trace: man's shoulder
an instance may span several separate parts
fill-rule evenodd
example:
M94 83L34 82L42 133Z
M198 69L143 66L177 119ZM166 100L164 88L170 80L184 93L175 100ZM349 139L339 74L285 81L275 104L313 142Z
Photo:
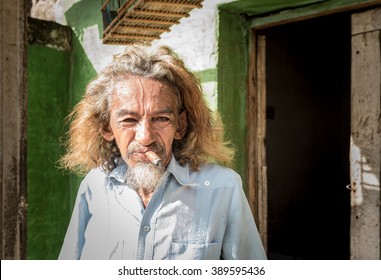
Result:
M108 177L108 174L100 168L98 167L99 168L94 168L88 172L82 181L82 184L80 185L86 186L88 189L89 187L92 188L100 185L103 186L104 186L106 178Z
M190 177L194 180L202 181L198 183L202 183L207 186L209 185L214 186L230 186L241 185L241 178L239 174L235 171L233 169L216 164L212 163L201 165L197 171L191 171Z
M217 173L224 174L232 176L239 174L231 168L227 167L214 163L207 163L202 165L201 165L198 170L199 172L204 173Z
M86 175L84 179L100 178L104 178L108 176L108 173L101 168L100 167L96 167L96 168L91 169Z

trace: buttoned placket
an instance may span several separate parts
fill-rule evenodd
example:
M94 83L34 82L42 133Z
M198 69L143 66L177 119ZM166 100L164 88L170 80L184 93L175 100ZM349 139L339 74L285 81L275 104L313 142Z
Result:
M203 242L203 237L207 230L210 215L211 205L207 202L212 200L212 197L214 193L214 188L209 188L210 184L209 180L204 180L204 186L201 185L197 188L195 209L199 209L195 213L192 225L191 233L189 238L192 242L196 243Z
M160 206L165 189L166 183L169 174L167 171L164 175L164 179L160 185L157 188L155 192L151 198L143 214L140 227L139 234L136 259L139 260L152 260L154 256L154 248L155 228L157 216ZM143 208L143 202L142 205Z

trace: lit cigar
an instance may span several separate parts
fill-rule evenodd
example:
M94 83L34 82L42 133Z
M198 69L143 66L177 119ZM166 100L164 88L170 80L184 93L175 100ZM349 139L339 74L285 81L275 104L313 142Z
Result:
M149 151L145 153L146 156L150 162L156 166L158 166L162 164L162 160L160 158L156 153L152 151Z

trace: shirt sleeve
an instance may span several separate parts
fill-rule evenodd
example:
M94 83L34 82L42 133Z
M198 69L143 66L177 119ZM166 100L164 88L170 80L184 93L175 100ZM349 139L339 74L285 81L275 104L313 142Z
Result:
M79 189L69 225L67 230L61 250L58 259L63 260L75 260L81 258L82 251L85 241L85 232L89 219L90 221L91 215L89 211L88 197L89 190L87 185L83 180Z
M222 246L222 259L245 260L266 260L267 258L251 211L245 195L242 188L242 181L238 174L236 174L236 181L232 197L225 234Z

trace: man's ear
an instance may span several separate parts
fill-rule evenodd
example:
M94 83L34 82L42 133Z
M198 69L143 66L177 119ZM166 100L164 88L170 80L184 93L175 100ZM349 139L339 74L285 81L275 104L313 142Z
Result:
M187 130L188 126L187 112L184 110L179 116L179 122L178 127L175 134L175 139L177 140L181 140L184 136Z
M102 135L105 140L111 142L109 141L113 141L115 138L115 137L110 127L106 128L108 129L103 129L102 131Z

